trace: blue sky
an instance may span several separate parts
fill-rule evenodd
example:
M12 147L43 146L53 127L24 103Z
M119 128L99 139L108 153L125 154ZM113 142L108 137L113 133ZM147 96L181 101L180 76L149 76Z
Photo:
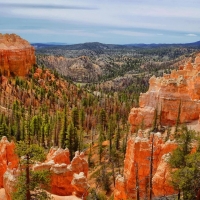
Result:
M200 41L200 0L55 0L48 0L44 1L40 0L0 0L0 33L15 33L26 39L30 42L59 42L72 44L76 43L91 42L99 42L113 44L153 43L184 43Z

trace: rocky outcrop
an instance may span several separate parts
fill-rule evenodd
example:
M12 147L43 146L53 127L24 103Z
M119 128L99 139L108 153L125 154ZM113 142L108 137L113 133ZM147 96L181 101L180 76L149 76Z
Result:
M4 35L0 34L0 69L2 74L8 76L12 75L23 76L27 75L28 72L31 68L34 63L35 65L35 51L33 47L25 40L18 36L14 34L6 34Z
M153 164L152 162L153 170L152 178L153 186L153 196L157 196L168 195L176 193L170 185L168 181L169 181L169 177L170 173L169 168L167 161L170 152L171 152L178 146L173 140L169 140L164 144L161 133L157 133L153 135L151 135L149 139L143 136L141 130L137 137L130 137L128 141L127 146L126 155L124 163L124 172L123 176L119 175L116 180L116 184L114 194L115 200L126 199L136 199L137 188L139 188L139 192L141 199L148 195L149 188L148 183L149 185L150 168L151 152L153 152L153 158L152 156ZM136 181L138 175L138 185ZM153 142L153 151L152 150L152 140Z
M69 158L69 150L67 149L64 150L60 148L52 148L47 156L47 160L43 163L35 164L32 168L32 170L50 170L51 174L50 192L57 195L64 196L72 195L73 194L79 197L87 197L89 185L87 183L88 164L84 157L83 153L76 152L75 156L71 162ZM6 172L3 177L3 185L5 189L7 198L9 200L11 200L11 195L13 192L15 184L18 176L21 172L9 164Z
M87 183L87 179L86 179L88 171L88 164L86 160L84 159L84 155L83 153L79 154L77 151L75 156L69 165L68 165L64 163L60 164L56 163L52 164L50 169L52 173L51 182L51 193L63 196L66 195L71 195L72 193L76 193L78 197L83 195L87 196L87 191L89 187Z
M194 63L188 62L183 66L179 66L179 70L172 70L170 74L165 74L161 77L156 78L155 76L151 77L149 81L150 86L148 91L140 95L139 104L139 108L133 108L130 113L129 117L129 121L132 126L132 132L134 132L138 127L142 125L145 127L151 127L154 121L155 116L157 120L157 124L166 125L174 125L179 117L180 123L189 122L193 120L199 119L200 107L200 53L195 59Z
M0 142L0 188L4 187L3 186L3 176L7 169L9 163L9 166L12 170L12 168L16 168L18 165L18 159L14 152L15 145L14 142L9 142L7 139L7 137L3 136Z

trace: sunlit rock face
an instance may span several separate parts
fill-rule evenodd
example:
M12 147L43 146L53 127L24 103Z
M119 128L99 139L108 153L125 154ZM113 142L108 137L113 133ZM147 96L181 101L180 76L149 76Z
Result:
M139 187L139 194L142 199L149 195L148 188L150 172L150 160L152 149L152 134L148 140L148 138L143 136L144 135L140 132L137 137L132 137L128 139L126 154L124 162L124 171L123 175L119 175L116 179L116 184L114 192L114 200L136 199L136 188ZM169 157L169 153L173 151L177 146L177 145L173 140L169 140L164 143L160 133L155 133L153 141L153 161L152 165L153 169L152 180L153 188L152 186L153 192L153 196L157 196L168 195L176 193L169 183L170 175L170 169L167 161ZM136 178L138 175L138 186L136 183Z
M0 141L0 188L4 187L3 186L3 176L7 169L9 163L10 168L16 168L18 165L18 159L14 152L15 145L14 142L10 142L8 141L6 136L3 136L1 140Z
M151 127L154 121L155 114L157 111L157 118L161 125L174 125L179 117L180 123L189 122L193 120L199 119L200 107L200 54L198 54L195 59L194 64L189 61L183 66L179 66L179 70L172 70L170 74L165 74L161 77L156 78L155 76L151 77L149 81L150 86L148 91L140 95L139 104L139 108L132 108L129 117L129 121L132 127L132 132L134 132L142 123L144 127Z
M86 160L84 159L84 155L83 153L79 154L79 152L76 152L75 156L73 159L70 164L55 162L54 160L54 164L51 165L50 171L52 172L51 183L51 193L63 196L68 195L72 195L70 194L74 193L78 196L81 197L82 195L87 196L87 191L89 187L87 183L88 164ZM52 160L50 160L46 163L52 162ZM69 158L69 152L68 154L68 160Z
M31 46L28 42L17 35L13 34L0 34L0 69L2 74L6 76L15 75L20 76L24 76L28 74L28 72L36 61L35 56L35 52L34 47Z

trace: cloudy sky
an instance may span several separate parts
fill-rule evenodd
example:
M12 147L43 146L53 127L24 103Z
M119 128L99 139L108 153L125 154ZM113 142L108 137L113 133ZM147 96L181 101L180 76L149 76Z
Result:
M70 44L88 42L97 42L117 44L150 43L184 43L200 41L200 0L42 0L0 0L0 33L15 33L26 39L30 42L58 42Z

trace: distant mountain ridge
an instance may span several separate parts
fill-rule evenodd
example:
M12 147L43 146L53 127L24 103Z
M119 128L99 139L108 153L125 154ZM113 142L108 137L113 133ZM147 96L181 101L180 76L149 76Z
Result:
M181 47L200 48L200 41L196 41L198 42L189 43L185 43L169 44L154 44L156 43L148 44L142 44L144 43L136 44L126 44L122 45L116 44L105 44L97 42L91 42L76 44L69 44L52 42L50 43L32 43L32 44L36 49L47 48L57 48L65 50L81 50L85 49L90 50L106 50L123 49L142 48L150 48L169 47Z

